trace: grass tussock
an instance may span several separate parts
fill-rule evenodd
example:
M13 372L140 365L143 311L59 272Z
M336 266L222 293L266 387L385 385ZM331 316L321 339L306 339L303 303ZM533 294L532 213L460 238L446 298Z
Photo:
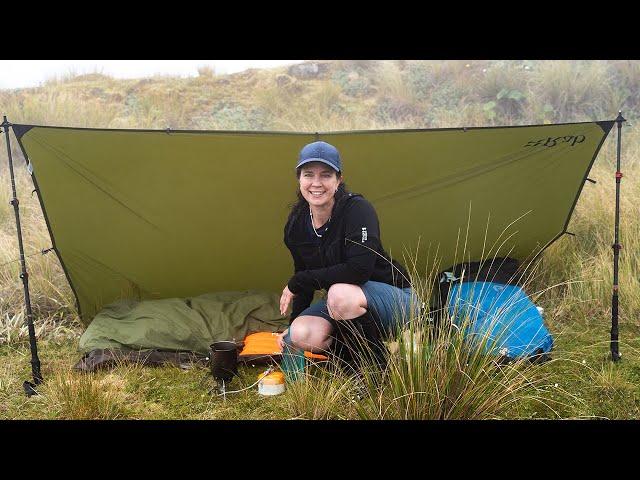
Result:
M70 325L66 322L54 316L49 316L40 321L34 322L35 333L37 338L41 339L45 338L50 340L59 341L72 340L76 339L81 332L76 325ZM6 312L0 318L0 345L13 345L27 342L29 337L27 324L23 313L12 315Z
M431 311L427 308L419 309L417 303L433 298L431 276L419 277L414 270L410 280L418 297L408 312L402 312L400 323L404 326L388 339L388 351L382 364L375 362L371 345L361 338L359 344L351 346L357 369L345 368L336 360L329 367L305 376L303 381L293 383L289 388L287 405L291 414L298 418L322 419L331 418L358 418L368 420L422 420L527 418L533 408L547 417L558 418L560 409L572 411L580 400L554 383L546 365L523 358L506 358L501 347L514 322L518 322L517 305L488 308L492 313L481 330L475 328L482 312L479 308L470 307L458 297L449 299L453 309ZM535 274L524 270L518 274L525 279L524 289L529 289L528 280Z
M538 103L549 106L554 110L551 120L559 122L593 120L603 118L611 118L621 106L612 101L611 92L608 88L608 82L603 80L608 75L608 67L605 62L593 61L584 62L576 61L547 61L539 64L536 68L536 75L532 75L531 84L531 89Z
M0 418L6 418L6 411L9 400L21 387L18 382L17 378L14 371L14 366L9 362L2 362L0 365Z
M53 374L39 389L41 398L56 419L92 419L113 420L127 418L131 412L129 401L124 390L126 383L122 377L114 374L102 375L79 373L68 370L63 370Z
M436 331L432 323L425 323L416 317L407 329L390 343L393 353L388 354L386 364L382 368L371 362L371 352L361 350L357 362L357 373L348 373L334 364L324 368L308 370L302 380L288 384L285 396L287 410L292 417L302 419L334 419L357 418L367 420L422 420L523 418L533 406L549 417L558 418L557 407L570 405L573 400L570 395L554 386L549 373L544 373L542 367L523 359L503 364L498 363L498 356L487 352L487 337L471 341L464 333L464 324L460 328L440 326Z
M353 400L356 386L354 380L334 365L326 365L318 368L308 367L305 374L300 381L287 383L287 390L284 396L285 405L292 418L312 420L339 420L353 418Z
M469 343L457 329L447 328L440 330L432 341L425 343L423 335L434 335L429 329L411 328L407 334L397 338L398 350L391 358L386 372L377 372L366 369L364 378L365 392L364 399L356 405L358 414L361 419L441 419L496 419L513 417L514 407L521 402L529 400L545 401L545 378L539 375L534 366L526 361L519 361L499 366L494 355L489 355L476 344Z

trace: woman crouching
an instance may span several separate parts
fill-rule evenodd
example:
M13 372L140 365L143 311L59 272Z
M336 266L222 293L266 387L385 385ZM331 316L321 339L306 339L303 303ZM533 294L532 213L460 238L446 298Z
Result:
M392 261L383 249L377 215L374 208L362 195L348 192L343 182L341 159L338 150L328 143L318 141L307 145L301 150L295 171L299 182L298 201L293 206L285 226L284 241L292 254L295 272L281 294L280 311L284 315L292 302L292 309L289 328L279 336L280 346L289 345L315 353L333 353L343 360L351 362L354 345L348 345L349 332L357 331L365 338L374 357L381 364L384 360L386 351L382 340L385 334L393 331L408 319L412 292L406 270L396 261ZM327 290L326 298L311 305L315 290Z

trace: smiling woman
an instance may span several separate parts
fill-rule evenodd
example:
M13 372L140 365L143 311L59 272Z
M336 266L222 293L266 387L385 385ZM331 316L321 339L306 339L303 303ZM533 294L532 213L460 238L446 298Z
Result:
M384 335L392 333L407 320L412 294L406 270L397 262L390 259L381 244L378 217L372 205L361 195L348 192L343 181L341 156L335 147L325 142L319 141L307 145L301 150L296 169L299 184L298 201L292 208L285 229L284 240L293 257L295 271L282 292L280 306L283 316L292 303L290 327L280 335L280 344L317 353L333 353L342 361L353 362L352 354L358 345L350 337L349 332L359 331L368 342L377 362L381 364L385 359ZM326 298L311 305L315 290L326 290Z

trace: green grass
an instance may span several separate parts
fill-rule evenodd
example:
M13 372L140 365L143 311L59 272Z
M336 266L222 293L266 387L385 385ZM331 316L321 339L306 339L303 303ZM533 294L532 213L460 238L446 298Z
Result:
M265 397L258 395L257 388L222 398L212 394L213 381L207 369L196 367L186 370L175 367L148 368L135 365L122 365L109 371L89 374L72 371L71 367L79 358L75 340L56 343L40 339L39 352L43 367L42 372L45 382L38 389L39 395L27 398L22 391L22 381L31 379L28 345L0 346L0 419L225 419L282 419L291 418L285 405L285 397ZM240 377L231 382L229 389L239 389L253 384L264 368L240 367Z
M70 371L70 367L77 361L76 341L53 342L40 339L39 345L45 383L39 390L41 395L27 398L22 391L22 381L30 379L29 351L27 344L0 347L0 419L30 419L47 418L70 419L90 418L115 419L276 419L415 418L420 416L403 415L405 406L387 409L384 417L378 416L375 397L360 402L360 415L347 398L354 388L333 372L315 369L305 383L289 386L285 394L274 397L265 397L257 394L257 387L224 398L211 395L213 382L207 369L200 367L184 370L174 367L145 368L137 366L120 366L110 371L89 375ZM621 330L623 360L615 365L608 358L608 318L559 329L553 322L548 322L555 339L554 360L541 366L535 373L538 377L536 398L529 392L488 418L587 418L632 419L640 417L640 329L636 326L622 325ZM241 389L254 383L265 367L240 366L241 378L233 380L229 389ZM426 409L415 412L426 416Z

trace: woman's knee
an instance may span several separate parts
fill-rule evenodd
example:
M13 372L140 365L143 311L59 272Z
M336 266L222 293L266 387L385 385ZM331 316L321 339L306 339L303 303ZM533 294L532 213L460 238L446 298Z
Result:
M307 343L310 339L312 335L311 328L307 325L303 323L293 323L290 328L289 335L291 340L293 344L297 346L303 343Z
M329 313L334 320L352 319L362 315L367 307L366 298L361 288L357 285L345 284L334 284L329 289L327 295L327 304Z
M289 336L292 342L295 347L304 349L308 351L314 351L326 349L330 341L331 327L329 323L323 318L316 319L312 317L300 317L291 324L289 331Z

